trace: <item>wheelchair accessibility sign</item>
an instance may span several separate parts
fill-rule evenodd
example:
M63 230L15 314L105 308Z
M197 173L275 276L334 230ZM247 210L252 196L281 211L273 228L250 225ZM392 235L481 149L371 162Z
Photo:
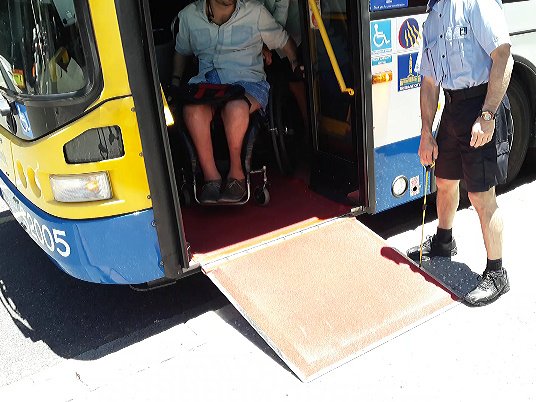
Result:
M371 48L372 54L392 52L391 29L391 20L384 20L382 21L371 21L370 26Z

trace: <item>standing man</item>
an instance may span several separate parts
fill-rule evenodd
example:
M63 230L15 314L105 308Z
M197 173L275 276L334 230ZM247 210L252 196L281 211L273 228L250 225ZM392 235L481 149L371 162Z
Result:
M454 216L459 203L459 179L465 180L469 198L479 217L487 256L487 264L478 286L464 297L467 304L479 306L492 302L510 289L506 271L502 266L502 242L503 222L496 203L495 186L506 180L509 147L508 132L511 127L508 99L505 95L514 63L510 51L511 43L500 0L429 0L428 7L429 14L423 29L423 49L420 72L423 76L420 102L422 125L421 138L418 152L422 165L431 165L435 160L435 171L437 187L437 210L439 221L436 235L428 238L423 247L423 256L429 257L455 255L457 250L452 231ZM437 108L440 85L445 93L445 105L436 139L432 134L432 126ZM414 260L419 261L419 246L408 250L408 256Z

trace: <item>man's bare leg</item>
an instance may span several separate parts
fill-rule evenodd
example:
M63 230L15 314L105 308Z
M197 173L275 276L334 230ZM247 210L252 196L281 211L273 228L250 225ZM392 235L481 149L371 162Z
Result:
M202 169L205 181L220 180L221 176L217 169L214 158L211 136L210 127L213 116L213 110L211 105L185 105L183 111L184 121L195 146L201 168Z
M494 187L485 192L473 193L469 193L469 197L479 216L484 241L487 254L487 262L485 271L480 282L477 287L470 292L464 297L464 301L469 304L475 306L481 306L489 303L493 301L503 294L509 291L510 287L508 277L506 271L502 265L502 243L503 221L496 202L495 189Z
M459 180L451 180L439 178L436 178L437 192L437 211L439 223L438 222L438 227L442 229L452 229L455 214L459 204Z
M469 193L469 198L473 206L477 212L480 220L482 232L488 259L493 260L502 259L502 243L503 221L496 202L495 187L485 192Z
M222 110L222 118L229 149L230 159L230 168L228 176L230 178L241 180L246 177L242 168L241 153L243 141L249 124L249 114L257 109L261 106L256 101L248 97L252 105L250 109L248 104L243 100L234 100L227 103Z

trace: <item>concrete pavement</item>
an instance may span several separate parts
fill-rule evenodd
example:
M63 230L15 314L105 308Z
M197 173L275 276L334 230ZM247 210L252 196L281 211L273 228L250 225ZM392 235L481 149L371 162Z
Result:
M209 312L122 349L112 343L101 347L119 351L107 354L105 350L97 350L63 362L0 389L0 398L4 401L34 400L75 401L123 400L136 401L171 400L206 401L307 401L311 400L342 401L379 401L402 400L425 401L506 400L525 401L536 400L536 292L532 289L536 279L533 258L529 251L534 249L532 231L535 215L532 211L536 194L536 181L519 187L499 197L499 204L506 222L504 262L510 277L512 290L494 304L480 308L469 308L460 304L455 304L351 361L310 383L301 383L284 365L232 306ZM484 269L485 256L476 212L470 208L458 212L455 224L455 234L460 252L456 259L464 262L474 271L479 273ZM387 239L391 245L402 250L420 240L420 227ZM437 221L426 224L426 233L434 233ZM104 357L92 360L91 354Z

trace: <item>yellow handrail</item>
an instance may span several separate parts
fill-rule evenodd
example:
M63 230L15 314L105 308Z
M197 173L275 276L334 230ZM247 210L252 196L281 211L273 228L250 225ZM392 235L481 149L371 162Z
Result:
M315 0L308 0L309 5L318 24L318 26L321 36L329 57L332 67L337 79L339 85L342 92L348 93L350 96L354 96L354 89L346 87L340 68L332 47L324 25L317 5Z

